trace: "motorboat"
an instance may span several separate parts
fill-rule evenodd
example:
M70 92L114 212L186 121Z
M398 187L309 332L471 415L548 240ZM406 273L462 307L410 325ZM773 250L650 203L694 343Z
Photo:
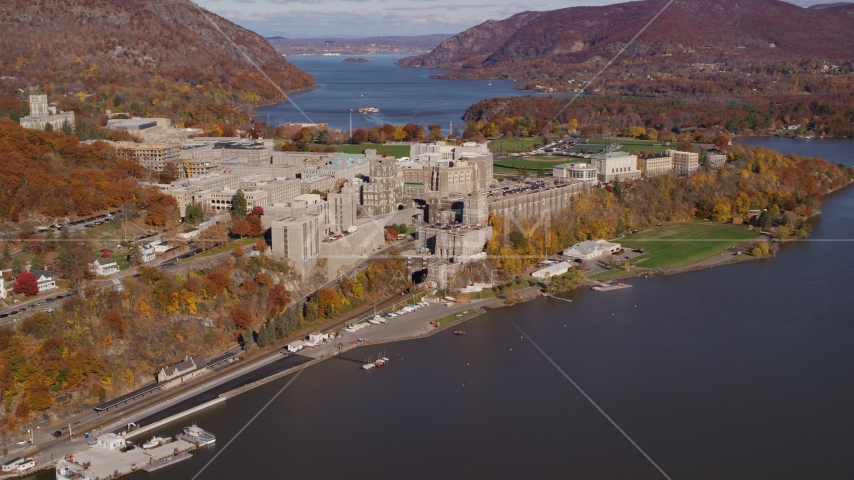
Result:
M183 431L185 438L192 442L201 445L207 445L212 444L216 441L216 437L212 434L194 425L184 428Z
M164 440L164 438L158 436L154 436L149 440L142 445L143 450L144 449L149 449L157 447L161 445Z

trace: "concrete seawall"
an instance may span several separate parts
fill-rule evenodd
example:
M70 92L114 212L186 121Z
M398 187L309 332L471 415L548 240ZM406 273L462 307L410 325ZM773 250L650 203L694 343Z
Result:
M184 411L151 424L145 426L128 433L124 437L130 438L152 430L176 420L214 405L224 402L227 398L223 395L215 399Z

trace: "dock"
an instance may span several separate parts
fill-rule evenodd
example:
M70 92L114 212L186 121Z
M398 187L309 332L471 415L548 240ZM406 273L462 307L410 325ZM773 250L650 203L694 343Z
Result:
M623 283L615 284L617 285L612 285L601 283L599 285L592 287L592 290L599 292L603 291L607 291L616 290L627 288L632 288L632 285Z
M141 469L147 472L152 472L173 464L190 458L193 456L190 454L185 452L148 465Z
M181 439L173 440L151 449L143 449L137 446L126 449L117 447L125 445L124 438L113 434L109 434L98 438L100 443L78 453L69 455L65 458L58 461L56 467L57 479L80 480L89 480L109 478L114 478L140 470L149 471L154 471L187 459L192 456L189 452L198 448L198 444Z

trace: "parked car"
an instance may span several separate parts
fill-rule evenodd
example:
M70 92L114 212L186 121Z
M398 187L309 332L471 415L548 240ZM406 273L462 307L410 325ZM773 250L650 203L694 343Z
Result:
M21 446L26 445L27 441L27 439L21 439L15 443L16 445Z

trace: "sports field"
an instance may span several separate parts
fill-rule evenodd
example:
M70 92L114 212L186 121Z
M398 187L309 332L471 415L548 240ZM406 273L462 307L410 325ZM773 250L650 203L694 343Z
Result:
M579 144L578 147L583 147L587 145L589 150L593 150L593 146L599 148L607 144L616 143L623 145L618 151L625 151L634 154L643 151L646 153L661 153L668 149L675 149L678 147L674 144L667 145L664 141L633 140L613 138L607 138L599 137L590 139L585 143Z
M636 266L647 268L671 268L689 265L722 253L731 248L756 238L760 235L758 231L750 230L743 226L683 222L670 224L659 227L652 227L643 231L620 238L615 241L626 248L640 248L644 250L644 254L633 259Z
M514 137L510 138L503 138L500 140L490 143L489 146L490 151L495 152L522 152L530 150L531 145L536 143L541 145L543 139L540 135L536 137L526 137L518 138Z

